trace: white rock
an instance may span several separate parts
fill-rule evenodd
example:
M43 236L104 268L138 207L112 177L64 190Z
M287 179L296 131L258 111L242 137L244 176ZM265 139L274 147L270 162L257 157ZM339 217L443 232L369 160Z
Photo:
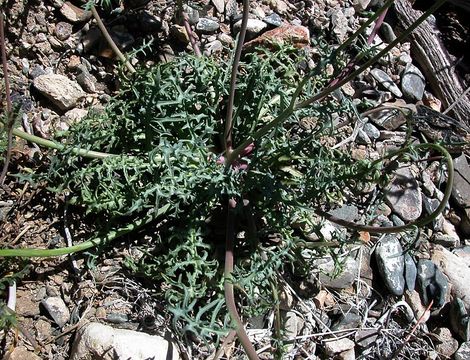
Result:
M344 339L333 340L335 341L329 341L325 342L325 351L327 355L332 356L336 354L344 352L354 348L355 345L353 341L347 338L342 338Z
M467 311L470 311L470 288L468 285L470 282L470 269L467 265L466 261L443 247L438 245L436 245L431 252L431 259L447 277L451 286L451 294L455 297L460 298L463 302Z
M62 328L70 319L70 312L62 298L58 297L48 297L41 302L56 323Z
M77 23L89 20L93 14L89 11L85 11L82 9L72 4L72 3L68 1L63 4L63 5L60 10L61 14L71 22L76 23Z
M256 19L248 19L246 31L250 38L253 38L257 36L267 27L266 23L260 20ZM236 34L240 31L242 20L240 20L234 24L234 30Z
M225 4L224 0L212 0L212 2L218 13L223 14L225 9Z
M45 74L39 76L34 79L34 86L40 93L46 97L55 105L62 110L67 110L74 107L77 104L78 100L86 96L86 94L79 85L75 82L62 75L56 74Z
M153 336L145 333L122 329L116 329L109 326L98 323L90 323L80 329L77 334L74 343L71 355L70 360L80 360L99 359L104 360L123 359L142 360L146 359L161 360L176 360L180 358L177 348L174 344L159 336Z

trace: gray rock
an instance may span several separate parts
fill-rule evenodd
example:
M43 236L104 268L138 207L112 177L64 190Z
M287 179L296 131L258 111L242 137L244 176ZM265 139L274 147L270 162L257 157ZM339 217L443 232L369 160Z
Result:
M405 283L404 272L405 266L404 261L403 250L400 243L395 235L389 234L384 237L377 245L375 252L375 256L380 274L384 281L384 283L387 288L393 295L400 296L404 293Z
M159 336L152 336L145 333L121 329L115 329L110 326L103 325L98 323L89 323L78 330L71 353L70 360L85 360L98 358L103 360L124 359L130 359L141 360L145 359L162 360L175 360L180 358L177 348L174 344Z
M256 19L248 19L247 26L247 40L252 39L256 37L261 34L261 32L267 28L267 24L264 22L260 20ZM234 24L234 29L235 33L239 33L241 26L241 19Z
M442 246L436 245L431 251L431 259L447 277L451 285L452 295L461 299L464 303L467 311L470 311L470 288L468 285L470 282L470 269L465 259L460 258Z
M375 343L378 337L378 330L373 329L361 330L361 329L356 332L355 337L355 343L361 347L366 348Z
M386 203L391 207L394 212L406 221L413 221L419 218L422 212L422 194L418 182L414 177L410 167L400 167L395 173L390 183L385 192Z
M437 336L439 338L439 342L436 346L436 350L438 351L440 355L446 358L450 358L458 350L459 344L457 340L453 338L451 331L447 328L443 327L436 330L434 332Z
M33 82L34 86L39 92L50 100L57 107L62 110L67 110L73 108L81 98L85 97L86 93L82 89L76 82L70 80L66 77L62 75L56 74L48 75L46 74L35 77Z
M150 12L146 11L140 11L136 13L131 13L128 18L127 25L130 30L139 32L147 34L152 34L156 32L161 30L162 26L162 20L159 16L155 15ZM189 17L189 21L192 25L191 18L193 14L186 11ZM184 4L184 9L188 8L193 9Z
M408 63L405 68L402 74L401 79L401 88L405 96L411 100L416 101L421 101L424 93L425 85L425 79L422 73L417 67L410 63Z
M364 11L369 5L371 0L353 0L353 2L352 3L356 11L359 12Z
M362 322L362 317L359 315L352 312L348 312L342 315L341 315L339 319L335 322L331 328L332 331L337 331L346 329L350 329L359 327Z
M355 140L357 144L367 145L372 143L371 139L369 137L366 132L362 129L359 129Z
M276 27L278 27L282 25L282 20L280 16L276 13L273 12L273 13L263 18L263 21L269 25Z
M41 303L58 326L63 327L70 319L70 312L65 303L61 297L49 297L41 301Z
M386 23L388 22L383 22L381 28L380 26L380 31L382 35L385 42L389 43L393 42L396 38L395 32L394 31L390 24Z
M370 139L372 139L376 140L380 137L380 133L379 129L372 124L370 123L366 123L363 128L364 131Z
M127 314L115 313L110 313L106 315L106 321L111 323L118 324L124 323L128 322L128 318Z
M63 5L60 9L60 13L68 20L73 23L78 23L86 21L90 19L92 15L90 11L86 11L72 4L72 3L68 1L63 4Z
M470 168L466 159L465 153L462 155L455 159L454 158L454 163L455 173L452 192L452 197L462 211L462 221L460 225L461 228L466 235L470 235L470 181L469 183L470 175Z
M469 315L462 300L457 297L450 303L449 317L450 323L453 331L464 341L470 341L470 328Z
M64 22L60 22L56 24L54 31L55 35L59 40L63 41L69 38L72 33L72 26L70 23Z
M223 0L211 0L214 6L219 14L223 14L225 9L225 1Z
M350 287L354 282L357 278L357 275L359 270L357 261L353 258L347 257L342 264L341 271L336 276L332 275L335 274L335 264L334 260L330 257L324 257L316 260L316 268L320 271L319 276L319 280L322 285L328 288L337 289L344 289Z
M200 18L196 26L196 29L200 32L206 34L211 34L216 32L219 28L220 27L218 22L214 20L207 18Z
M328 356L333 356L337 354L341 353L354 348L354 344L355 345L353 341L347 338L342 338L344 339L340 339L331 341L325 341L324 344L325 351Z
M466 360L470 359L470 341L468 341L463 343L462 343L458 350L455 352L454 357L455 360Z
M205 45L204 51L204 55L209 56L210 56L219 52L222 51L223 47L223 46L220 40L215 40Z
M227 2L225 8L225 13L226 17L230 19L234 19L238 11L238 7L237 2L236 0L227 0Z
M30 69L29 73L29 77L32 79L34 79L38 77L39 76L46 74L44 67L38 64L36 64Z
M97 81L96 78L87 71L83 71L76 76L76 80L78 83L86 92L91 93L95 93L96 91L96 85L95 85Z
M183 6L184 11L188 17L188 22L192 25L193 25L197 24L200 19L199 12L198 10L191 7L185 4Z
M394 109L383 109L385 110L378 111L373 114L369 116L370 120L375 124L387 130L392 131L396 130L402 125L406 123L406 119L401 111Z
M398 87L393 81L387 73L380 69L375 68L370 71L370 72L374 79L380 83L383 87L392 92L395 97L401 98L403 95L399 88Z
M409 254L410 253L405 253L404 257L405 265L405 280L406 286L409 291L414 290L416 281L417 272L417 268L415 263L413 259Z
M353 205L345 205L341 207L330 211L330 214L334 216L345 220L350 222L355 221L358 219L359 215L359 211L357 207Z
M339 43L343 43L346 38L348 29L348 20L347 18L341 9L334 9L331 14L331 19L332 31L333 33L336 37Z
M439 268L435 265L433 261L425 259L421 259L418 263L417 280L419 292L425 306L429 305L430 302L433 301L433 308L440 308L445 304L448 287L448 282L447 280Z

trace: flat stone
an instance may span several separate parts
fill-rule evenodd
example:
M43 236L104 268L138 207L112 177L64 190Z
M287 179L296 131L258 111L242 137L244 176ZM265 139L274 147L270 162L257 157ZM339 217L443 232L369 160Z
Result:
M207 18L200 18L198 22L197 21L196 30L197 30L202 33L206 34L210 34L214 33L218 30L220 26L218 22L214 20Z
M328 288L337 289L342 289L349 288L354 282L357 278L357 275L359 270L357 261L351 257L347 257L344 261L342 265L342 271L336 276L331 276L335 270L335 261L331 257L319 258L321 259L316 260L316 268L320 271L319 276L319 280L322 285Z
M367 136L371 139L377 140L380 136L380 131L377 127L370 123L366 123L363 128L363 130Z
M453 338L451 331L447 328L443 327L436 330L433 332L439 337L439 344L436 345L436 349L440 354L442 356L449 358L458 350L459 344L457 340Z
M435 245L431 251L431 259L447 277L451 285L451 294L455 297L461 298L465 305L466 310L470 312L470 269L466 261L439 245Z
M212 3L219 14L223 14L225 9L225 1L223 0L211 0Z
M372 329L368 329L364 330L360 329L355 333L355 343L358 345L363 348L367 348L368 347L376 341L378 337L378 330Z
M394 175L390 183L385 192L385 198L387 203L398 216L405 221L413 221L419 218L422 212L422 194L419 185L412 172L410 167L401 167L395 171Z
M62 298L58 297L49 297L41 301L41 303L58 326L63 327L70 319L70 312L68 308Z
M370 71L370 73L374 78L376 80L386 89L390 91L395 96L399 98L401 98L403 95L401 91L387 73L380 69L375 68Z
M406 253L404 256L405 272L404 271L405 276L405 280L406 286L409 291L414 290L416 281L417 271L417 267L413 259L409 254L410 253Z
M342 315L341 315L337 322L331 327L331 331L336 331L354 328L356 328L360 326L362 322L362 317L359 315L352 312L348 312Z
M59 40L63 41L69 38L72 33L72 26L70 23L64 22L60 22L56 24L54 31L55 35Z
M408 63L405 68L401 76L401 88L404 95L408 98L413 101L418 101L422 100L426 83L425 79L423 75L419 69L411 63Z
M246 36L248 40L253 39L261 34L261 32L267 28L267 24L263 21L258 19L248 19L246 31ZM238 20L234 25L234 31L237 35L240 30L242 20Z
M426 323L429 319L430 317L430 313L422 303L421 297L420 296L418 292L414 290L410 290L412 291L405 291L405 292L404 296L406 301L410 306L416 319L421 319L422 323Z
M17 290L16 312L19 315L27 317L34 317L40 314L39 302L33 300L33 297L30 291L24 290Z
M14 348L7 358L9 360L41 360L41 358L33 352L32 351L28 351L26 347L22 346L19 346Z
M115 329L110 326L104 325L97 323L90 323L84 326L78 331L74 341L73 348L71 353L70 360L77 360L100 359L104 360L123 359L142 360L146 359L161 360L176 360L181 358L174 344L159 336L154 336L140 332L122 329Z
M417 275L419 292L425 306L428 306L432 299L433 302L433 308L440 308L445 304L448 290L448 281L440 270L432 260L422 259L418 261L417 269L418 267Z
M387 130L392 131L398 129L402 125L406 123L406 119L402 112L396 109L389 108L391 109L384 109L380 111L375 112L369 116L369 119L375 124Z
M193 25L197 24L200 18L198 10L191 7L185 4L183 4L183 7L184 11L188 17L188 22L192 25Z
M364 11L369 5L371 1L372 0L353 0L353 2L352 3L356 11L359 12Z
M348 28L348 20L344 13L343 13L342 9L334 9L331 14L331 21L332 31L333 33L336 37L339 43L343 43L347 36Z
M468 341L463 343L462 343L457 351L455 352L454 357L455 360L466 360L470 359L470 341Z
M216 40L213 41L205 45L204 51L204 55L209 56L210 56L217 53L222 51L223 50L223 46L221 42L221 41L216 39Z
M345 220L351 222L358 220L359 215L359 211L357 207L353 205L345 205L341 207L330 211L330 214L334 216Z
M184 26L176 25L178 24L173 24L170 28L170 33L171 37L181 43L185 44L189 44L190 40L189 35L188 35Z
M86 21L90 19L92 15L90 11L86 11L72 4L72 3L68 1L63 4L63 5L60 9L61 14L68 20L73 23L78 23Z
M470 168L466 158L465 154L463 154L454 160L454 179L452 193L452 197L462 211L463 218L461 225L462 229L466 235L470 235L470 181L469 183L470 175Z
M343 352L354 348L355 345L353 341L347 338L342 338L344 339L340 339L331 341L325 341L324 345L325 351L327 355L332 356Z
M389 234L384 237L377 245L375 252L375 255L380 274L386 287L393 295L400 296L404 293L405 285L404 271L405 267L404 261L403 250L400 243L396 237L396 235Z
M276 27L278 27L282 25L282 19L278 14L273 12L273 13L263 18L263 21L269 25Z
M264 47L270 49L277 49L280 47L290 44L297 48L302 48L309 45L310 39L310 34L308 29L304 26L288 25L286 24L272 30L267 31L257 38L244 44L244 51L249 51L257 47Z
M85 97L86 93L82 89L76 82L70 80L65 76L57 74L46 75L46 74L35 77L33 82L34 86L39 92L50 100L57 107L62 110L67 110L73 108L81 98Z

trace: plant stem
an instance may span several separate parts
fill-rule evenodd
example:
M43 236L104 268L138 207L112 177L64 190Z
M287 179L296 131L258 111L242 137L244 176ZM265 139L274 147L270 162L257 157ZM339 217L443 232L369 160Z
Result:
M287 108L276 118L269 123L265 125L253 134L234 150L230 159L232 161L238 157L243 150L250 144L256 141L265 135L291 116L293 112L309 105L314 102L323 98L353 79L364 71L399 43L404 40L407 36L438 8L443 5L446 0L438 0L402 34L385 48L348 76L334 85L330 86L308 99ZM311 74L306 77L309 78Z
M4 30L4 19L3 12L0 8L0 40L2 63L4 78L5 86L6 108L6 120L7 142L7 146L4 163L2 171L0 175L0 186L4 184L4 182L8 169L11 157L12 144L13 138L13 133L14 122L12 108L12 103L10 93L10 89L8 69L6 53L6 46Z
M235 216L234 212L235 202L232 198L228 201L227 212L226 245L224 274L225 276L224 287L226 304L229 311L230 315L235 322L236 329L235 330L240 341L247 355L250 360L260 360L256 352L244 329L243 324L238 314L235 302L232 275L234 267L234 255L235 221Z
M92 14L96 21L98 26L100 29L103 35L112 49L115 53L125 65L131 73L135 73L136 71L134 67L132 65L126 58L120 50L110 35L103 23L94 5L92 7L91 5L91 10Z
M189 23L188 16L182 9L181 11L181 15L183 19L183 23L188 36L190 40L190 42L195 54L198 58L202 56L200 48L197 46L195 38L190 25Z
M229 98L227 108L224 136L224 144L226 153L227 163L229 163L230 156L232 149L232 141L233 119L233 110L237 75L238 71L238 67L246 34L246 30L249 12L249 0L243 0L243 14L241 27L239 35L236 49L232 66L232 67Z
M31 248L13 249L0 249L0 257L51 257L65 255L86 250L96 246L104 245L114 240L119 237L143 227L160 216L168 212L170 208L170 204L166 204L154 213L138 219L134 222L123 227L109 232L103 235L76 245L68 247L53 249L35 249Z
M372 168L380 162L386 159L389 159L398 156L415 149L426 149L438 151L444 156L447 165L448 177L446 186L443 198L436 209L433 212L422 219L405 225L400 226L380 227L356 224L336 217L320 209L313 209L313 211L330 221L342 226L359 231L366 231L372 233L396 233L405 231L415 227L421 227L433 221L437 216L443 212L448 202L451 195L454 179L454 167L451 155L445 148L437 144L428 143L424 143L404 148L391 153L381 159L374 161L371 166Z

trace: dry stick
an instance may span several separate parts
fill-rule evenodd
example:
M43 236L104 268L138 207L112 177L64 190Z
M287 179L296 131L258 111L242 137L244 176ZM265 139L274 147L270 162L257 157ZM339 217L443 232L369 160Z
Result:
M136 71L135 69L126 58L117 46L104 25L101 19L101 18L96 10L95 6L92 6L91 9L92 14L96 21L98 26L100 29L103 35L112 49L115 53L125 65L131 73L135 73Z
M11 157L11 152L13 136L13 129L14 123L12 109L12 103L10 95L10 86L9 81L7 61L6 54L6 47L4 29L4 18L3 13L0 9L0 36L2 64L3 69L5 86L6 106L7 111L6 118L7 140L7 146L5 160L4 165L2 171L0 175L0 186L4 184L4 182L8 169Z
M202 56L200 48L197 46L195 38L190 25L189 23L188 16L184 11L181 11L184 26L190 41L192 47L196 56L201 57Z

